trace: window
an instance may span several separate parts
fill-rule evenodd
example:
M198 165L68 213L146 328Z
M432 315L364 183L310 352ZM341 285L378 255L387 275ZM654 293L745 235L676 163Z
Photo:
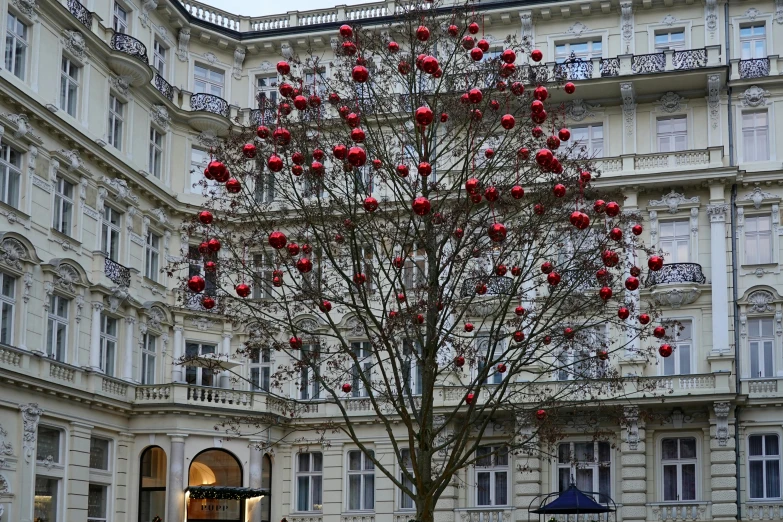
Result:
M254 299L273 298L273 288L272 283L274 268L274 256L270 253L263 252L254 256L255 271L252 291Z
M149 170L152 175L160 180L162 173L163 145L163 134L154 127L150 127L149 159Z
M0 143L0 201L18 209L21 181L22 154L10 146L4 143Z
M667 263L683 263L690 262L690 227L689 220L676 220L672 221L661 221L659 225L659 235L660 247L664 253L664 257Z
M122 148L122 140L124 117L125 104L120 101L115 95L110 94L108 121L108 143L120 151Z
M156 70L159 75L165 79L166 75L166 68L167 48L156 38L153 45L153 61L152 65Z
M7 17L6 42L5 53L5 68L16 76L21 80L25 80L26 59L26 55L28 44L28 27L25 23L12 13L8 12Z
M413 475L413 468L410 449L406 448L402 448L400 451L403 468ZM411 510L415 509L415 504L413 498L402 490L400 492L400 510ZM416 489L415 485L411 479L407 477L401 468L400 475L400 482L413 493L415 493Z
M257 203L270 203L274 201L275 197L275 174L268 170L265 165L262 164L256 177L254 186L255 190L254 196Z
M476 506L503 506L508 505L508 494L510 470L508 449L504 446L483 446L476 449L477 458L476 465Z
M141 456L140 463L140 480L139 521L151 521L156 516L161 516L165 513L166 505L167 460L164 450L156 446L145 449Z
M160 237L149 230L146 237L145 256L145 276L150 279L157 282L159 274L159 260L160 254L159 250L160 246Z
M353 353L357 359L357 363L352 366L352 388L351 392L353 397L365 397L369 395L368 391L362 379L362 375L367 382L371 382L372 356L371 343L367 341L363 342L351 342L351 348Z
M409 340L404 340L403 345L401 365L402 371L403 388L406 394L419 395L422 393L422 374L423 370L421 360L421 346L417 341Z
M674 29L674 30L655 32L655 49L658 50L677 49L681 49L685 47L685 34L684 29Z
M563 349L557 356L557 379L562 380L602 378L606 376L608 362L596 358L596 350L606 348L608 343L608 333L605 327L596 327L579 331L577 335L578 343L571 347Z
M265 453L262 460L261 481L261 489L268 491L269 493L260 499L259 503L261 512L260 522L271 522L271 498L273 494L272 487L272 461L270 455Z
M192 461L189 469L188 486L195 486L208 485L220 487L238 488L242 486L242 468L236 457L227 451L219 449L210 449L201 452ZM245 505L239 498L226 498L194 499L187 501L187 513L185 519L190 521L201 520L221 520L234 522L244 520L241 511ZM171 517L166 520L172 521Z
M62 296L52 294L50 297L48 316L47 356L64 363L67 346L68 328L68 313L70 301Z
M60 480L52 478L36 475L35 482L35 495L33 520L38 521L55 522L59 521L58 515L59 509L58 500L59 502L59 494Z
M686 375L692 373L692 321L681 321L677 324L669 324L667 329L674 332L673 353L668 357L663 359L663 375Z
M375 491L374 478L375 469L374 464L368 455L361 451L356 450L348 452L348 510L352 511L369 510L374 510L374 495ZM374 452L370 451L369 452L374 458Z
M106 256L114 261L118 261L118 254L120 239L120 224L121 214L113 208L105 205L103 210L102 231L102 249Z
M90 442L90 462L89 467L93 469L104 470L109 470L110 454L109 452L110 448L110 440L95 437L91 437Z
M60 99L60 104L59 108L66 111L72 117L76 116L79 82L80 68L68 58L63 55L61 65Z
M101 314L100 359L100 368L107 376L113 376L115 372L115 359L117 343L117 319Z
M73 227L73 199L74 185L58 175L55 184L55 197L54 202L55 206L53 216L53 228L62 233L71 236Z
M204 177L204 172L210 160L209 154L205 151L195 148L191 148L191 187L195 186L198 187L200 182L205 181L207 187L215 187L217 183L213 180L209 180Z
M686 116L675 116L669 117L657 118L657 140L659 152L675 152L687 150L687 123Z
M310 344L304 344L301 350L302 355L301 359L304 363L300 371L300 390L299 398L302 400L319 399L320 395L320 384L318 370L317 359L319 358L318 345Z
M144 333L142 341L142 359L141 380L143 385L147 385L156 384L156 368L157 346L157 341L158 337L148 333Z
M199 275L205 278L205 289L203 294L212 296L216 295L216 271L205 271L203 264L207 261L214 260L215 256L213 253L201 254L198 249L198 246L189 246L189 270L188 277ZM193 294L198 300L200 303L200 294Z
M303 512L322 511L322 490L323 460L322 453L318 452L300 453L297 456L296 479L296 511Z
M761 215L759 216L749 216L745 217L745 264L768 264L773 262L772 230L771 215Z
M262 108L268 106L276 106L278 97L278 86L279 84L277 75L273 75L269 76L263 76L257 77L257 88L258 100Z
M740 40L741 58L742 60L766 58L766 38L765 23L746 25L740 27Z
M584 154L591 158L604 156L603 141L603 124L593 124L584 126L571 127L571 136L574 146L571 153L573 157L579 156L584 150Z
M661 459L663 467L663 501L691 501L696 500L696 479L697 461L696 438L667 438L662 440L662 450Z
M107 522L107 491L109 487L97 484L89 484L88 489L88 505L87 522Z
M15 294L16 279L6 273L0 272L0 343L8 345L13 344L13 333Z
M113 12L113 23L112 27L116 33L127 33L128 29L128 14L126 10L121 6L115 2Z
M555 53L555 59L557 63L561 63L570 58L575 58L585 60L589 60L594 57L602 57L602 39L588 41L577 43L566 43L556 44Z
M36 460L42 462L48 460L55 463L59 463L61 454L61 430L45 426L39 426L37 434Z
M581 442L561 443L558 448L558 483L560 492L567 490L571 481L571 476L575 479L577 488L583 491L598 492L597 502L606 503L611 493L611 459L610 444L606 442L596 442Z
M775 341L773 331L773 318L753 318L748 320L748 330L751 367L750 378L768 378L774 376L774 363Z
M377 288L376 280L374 275L375 271L375 265L373 261L374 256L373 247L370 245L365 245L360 249L361 261L360 269L361 269L367 280L365 286L366 290L368 294L373 294Z
M189 366L186 369L186 383L199 386L216 386L215 373L214 369ZM188 357L196 357L216 353L216 346L212 345L189 342L186 345L185 355Z
M223 97L224 81L224 73L198 64L194 65L194 93L204 93L214 95L219 97Z
M403 283L406 289L412 289L416 287L426 285L427 277L426 267L427 263L426 251L423 243L412 245L406 245L405 250L406 255L403 270Z
M768 115L767 111L742 112L743 153L743 160L747 162L760 161L768 161L770 158L769 145L769 136Z
M779 437L775 435L751 435L748 440L748 458L750 487L749 492L749 499L777 499L781 497L780 474L780 460Z
M477 375L483 371L488 361L493 362L504 352L502 341L494 341L489 333L480 332L476 338L476 343L478 360ZM503 378L503 374L496 372L494 368L490 368L484 381L484 384L498 384L502 382Z
M253 391L269 391L270 384L271 364L271 352L269 348L261 348L253 351L250 363L250 378Z

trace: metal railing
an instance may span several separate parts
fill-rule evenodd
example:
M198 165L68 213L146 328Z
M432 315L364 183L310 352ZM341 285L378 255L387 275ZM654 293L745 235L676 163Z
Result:
M740 60L739 67L740 77L744 79L764 77L769 76L770 66L770 62L769 58L760 58L758 59L754 59Z
M154 85L159 92L169 100L173 100L173 88L160 74L156 73L153 79Z
M113 282L118 285L124 287L130 287L131 281L131 276L130 269L112 260L108 257L105 257L104 270L105 275Z
M134 57L146 64L149 63L146 46L142 42L135 38L126 34L120 33L114 33L111 39L111 48Z
M660 271L649 272L645 285L649 287L660 284L695 283L702 284L706 283L706 278L703 273L701 265L696 263L674 263L670 264L664 264Z
M88 28L91 28L92 22L92 13L83 5L77 0L68 0L67 5L68 11L80 22Z
M661 72L665 71L666 64L665 53L651 53L653 54L635 55L632 58L632 72L635 74L643 74Z
M220 115L229 118L229 103L224 99L214 95L203 93L191 95L190 104L191 109L195 111L204 111Z
M687 70L705 67L707 63L707 51L705 47L700 49L682 50L674 50L672 58L673 67L678 70Z
M484 295L513 295L514 280L512 278L503 276L489 276L487 277L479 277L466 279L463 283L461 293L461 297L472 297L477 294L476 290L478 285L483 284L487 285L487 290Z

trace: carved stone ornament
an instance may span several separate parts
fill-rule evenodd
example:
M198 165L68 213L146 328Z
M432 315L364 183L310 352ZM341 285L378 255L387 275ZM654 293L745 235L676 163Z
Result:
M622 37L625 43L625 53L631 53L632 51L634 31L633 10L633 3L629 1L620 3L621 15L621 31Z
M304 319L296 322L296 328L301 332L306 332L311 334L315 332L319 327L316 321L311 319Z
M165 320L166 316L165 312L158 306L154 306L149 310L148 315L147 325L151 328L160 331L162 330L161 323Z
M713 129L717 129L720 121L720 75L716 74L712 74L708 76L708 94L707 99L708 103L710 124Z
M218 60L215 54L211 52L207 52L203 54L203 58L211 65L218 63Z
M280 47L281 55L287 60L288 60L292 59L294 55L293 50L293 49L289 43L283 42Z
M688 288L684 289L676 288L660 290L657 289L652 292L652 296L655 302L661 306L667 306L676 309L695 302L701 294L701 290L697 288Z
M162 224L166 224L168 221L168 219L164 210L165 209L159 208L155 208L150 210L150 214L151 213L157 217L158 221Z
M54 284L57 286L71 293L75 293L75 289L74 285L80 284L82 282L79 273L72 265L66 263L62 263L58 266Z
M661 23L668 26L672 26L677 20L673 15L669 14L667 14L661 21Z
M716 402L714 405L714 409L716 420L716 436L719 446L726 446L727 444L729 434L728 425L728 416L730 408L730 402Z
M77 59L84 60L87 56L87 47L86 42L82 33L78 31L70 30L63 30L63 44L68 52L72 53Z
M29 18L35 19L36 15L37 1L35 0L12 0L13 5L23 14Z
M627 442L630 450L637 450L639 441L639 431L638 427L639 413L638 407L634 406L629 406L624 408L624 417L627 424Z
M178 39L178 43L177 50L176 54L178 59L183 62L188 62L188 45L190 38L190 28L183 28L179 30Z
M758 16L762 14L759 10L754 7L750 7L745 13L745 17L746 17L751 20L755 20Z
M218 138L214 130L206 130L201 132L197 136L197 140L202 146L211 148L212 147L216 147L218 144Z
M682 107L681 104L683 98L674 92L670 91L662 96L659 101L658 109L663 112L668 113L672 113L680 111Z
M18 240L11 238L5 238L0 245L0 260L7 265L13 268L21 271L23 268L22 262L28 259L27 249Z
M576 36L580 36L584 32L589 30L588 27L581 22L578 21L571 25L567 31L568 34L572 34Z
M241 79L243 63L245 58L246 52L245 47L241 46L237 46L235 49L233 59L233 69L232 76L237 80Z
M660 200L649 200L648 205L655 207L668 207L668 212L673 214L678 212L680 205L687 204L691 204L700 205L700 199L698 195L690 198L685 198L683 195L672 190L670 193L663 195Z
M774 296L769 291L763 290L757 290L750 294L747 300L750 313L762 313L774 311L773 301L774 303Z
M3 475L0 475L0 494L6 494L10 492L10 489L8 481Z
M783 24L783 0L775 0L775 13L774 18L777 24Z
M333 52L337 53L340 48L340 41L337 36L332 36L330 39L330 45L333 51Z
M151 115L153 122L157 125L163 129L161 130L167 131L171 122L171 119L167 109L164 105L153 105L151 109Z
M120 94L124 96L128 95L130 91L130 81L128 77L122 76L112 76L109 78L109 82L112 88Z
M753 85L744 91L741 95L741 102L744 107L757 107L767 104L767 99L770 95L770 92L756 85Z
M70 173L78 169L83 167L83 162L80 157L80 153L74 149L70 150L62 149L57 151L64 156L68 161L66 168Z
M32 127L30 124L28 117L24 114L9 114L5 114L6 118L16 124L16 129L13 134L15 138L19 139L29 134L32 135Z
M596 114L592 110L601 106L598 104L593 104L586 102L582 99L574 99L566 105L566 117L574 121L580 122L589 117L593 118Z
M765 199L777 199L774 195L768 192L762 190L760 187L756 186L751 193L749 193L740 198L740 201L752 201L755 208L758 210Z
M37 432L38 424L43 411L36 402L18 406L22 412L23 422L23 452L25 461L29 463L35 453L36 448Z
M636 109L637 105L635 101L635 91L632 82L624 82L620 84L622 102L623 100L623 111L626 133L626 134L630 135L634 134L635 126Z
M272 70L273 70L273 66L271 62L270 62L266 60L259 64L259 69L263 72L268 72Z
M147 28L149 21L149 12L156 9L158 4L157 0L142 0L140 22L143 27Z
M710 36L714 36L716 32L718 24L717 7L717 0L705 0L705 24Z
M354 317L348 321L347 326L352 336L357 337L365 336L366 334L364 326L359 319Z
M717 204L713 205L708 205L706 209L707 214L711 223L714 222L725 222L727 213L729 209L728 204Z
M533 28L532 13L529 11L523 11L518 14L520 15L522 44L523 48L529 51L533 46Z
M204 317L193 317L192 320L192 325L200 331L206 331L212 328L214 325L212 321Z
M103 176L101 181L114 189L114 199L118 201L123 201L128 200L134 204L138 204L138 196L132 194L127 182L125 180L116 178L110 178L107 176Z

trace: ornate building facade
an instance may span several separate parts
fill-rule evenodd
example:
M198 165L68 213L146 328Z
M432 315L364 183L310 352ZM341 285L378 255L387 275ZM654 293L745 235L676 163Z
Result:
M337 27L346 20L384 24L397 9L395 0L254 18L231 14L195 1L156 0L2 0L3 62L0 72L0 490L0 522L136 522L201 520L319 522L402 522L410 519L410 502L383 477L359 463L348 440L335 439L328 447L300 446L292 436L263 452L264 439L219 437L213 426L239 411L280 416L282 406L266 392L274 356L238 362L252 386L242 386L205 369L171 364L185 354L230 353L250 335L194 303L177 301L178 282L160 269L185 254L193 243L181 227L203 199L193 184L202 173L210 144L228 132L231 120L256 121L255 96L276 90L275 61L310 46L329 56ZM646 215L645 240L667 253L664 269L647 280L642 292L666 308L666 318L682 323L675 357L645 367L631 357L619 360L623 374L636 372L652 380L668 397L628 406L629 425L616 427L616 444L583 440L577 426L562 447L581 462L511 458L483 469L467 469L439 505L439 521L528 521L528 505L537 494L557 490L562 476L576 475L579 486L608 493L619 504L618 521L783 520L780 447L783 430L783 316L780 204L783 193L777 110L783 111L783 1L565 0L538 3L502 0L480 3L488 39L497 47L508 34L523 37L543 52L548 69L560 68L579 88L567 111L572 135L600 159L604 184L623 186L627 207ZM203 485L253 488L269 492L264 498L201 500L185 489ZM353 410L378 455L393 456L365 406L358 399ZM507 490L481 496L476 485L482 472L501 476ZM304 420L327 415L315 400ZM663 421L647 422L639 410L654 409ZM259 198L274 199L274 187L259 187ZM358 475L362 491L348 486Z

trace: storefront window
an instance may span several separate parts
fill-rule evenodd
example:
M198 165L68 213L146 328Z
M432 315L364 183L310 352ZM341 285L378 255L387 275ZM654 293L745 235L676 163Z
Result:
M194 458L190 466L189 475L189 487L205 486L226 487L242 487L242 472L240 464L233 455L225 451L217 449L211 449L201 453ZM187 507L187 515L188 521L217 521L242 522L243 501L238 499L208 498L200 499L188 498Z
M154 446L146 449L142 454L140 464L140 497L139 522L153 522L158 516L162 521L165 515L166 497L167 463L166 454L162 448Z

